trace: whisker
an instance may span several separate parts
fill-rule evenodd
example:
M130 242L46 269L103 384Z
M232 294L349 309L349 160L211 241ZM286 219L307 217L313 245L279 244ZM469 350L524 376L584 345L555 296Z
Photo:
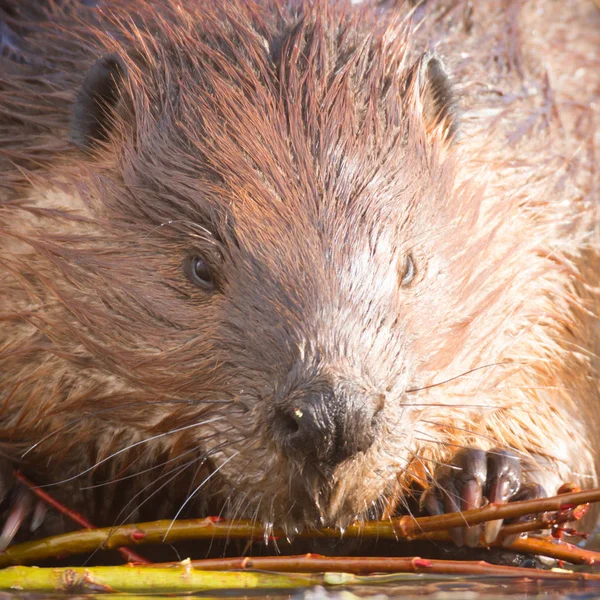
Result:
M213 449L210 453L204 454L193 459L176 468L174 474L164 483L157 489L155 490L121 521L120 525L126 523L134 513L142 507L148 501L165 487L176 477L183 471L197 462L200 462L199 469L206 461L206 460L229 445L226 442ZM119 513L116 518L117 521L124 511L137 497L143 493L152 485L164 478L172 474L172 472L168 472L151 482L136 494L123 508ZM203 481L206 482L210 477L210 476Z
M433 443L446 446L453 447L461 449L467 447L459 444L454 444L450 442L433 439L427 439L416 437L414 439L427 443ZM526 452L517 449L512 447L504 446L507 450L510 450L516 453L521 455L526 458L530 458L530 455ZM432 435L425 432L419 430L415 430L415 434L416 433L423 435ZM493 454L498 454L491 451L487 451ZM495 442L502 446L503 445L496 441Z
M490 436L461 427L447 423L440 423L423 419L419 419L419 422L425 423L436 426L462 431L471 435L481 438L498 445L502 445L498 440Z
M134 473L120 477L116 479L114 478L92 485L79 488L83 490L93 489L118 483L128 479L134 478L174 462L178 461L183 457L187 455L198 451L198 447L193 447L185 452L165 461L156 464L150 467ZM218 436L216 433L209 436L203 437L202 441L205 442ZM223 430L223 433L227 433L235 429L233 427Z
M163 489L183 471L192 465L200 458L205 461L206 457L197 457L177 467L172 471L165 473L149 483L136 493L122 508L115 518L117 522L121 516L125 511L139 496L143 494L151 487L163 479L168 478L161 486L156 489L139 504L128 514L124 517L117 527L121 526L125 523L143 506L153 497Z
M427 464L422 461L430 462L430 459L426 459L421 456L411 452L411 454L419 463L424 470L426 474L425 484L422 488L426 489L433 479L433 473ZM420 481L423 481L422 477Z
M476 367L465 372L450 378L446 380L418 388L409 389L404 392L408 393L413 393L425 390L444 385L451 382L483 369L499 366L511 364L515 364L514 362L508 361L503 361L505 362L500 362L483 365Z
M260 497L257 503L256 508L252 517L251 522L253 527L256 527L259 523L259 517L258 517L260 510L261 506L265 496L265 492L263 492ZM248 550L249 550L253 541L249 540L248 541L243 553L245 555Z
M243 511L244 500L245 501L249 494L248 492L245 492L239 496L236 492L236 507L232 513L230 519L231 523L228 529L227 535L225 539L225 546L229 545L230 539L231 530L233 526L233 522L238 518L239 513Z
M458 404L442 403L436 402L438 403L411 403L410 406L412 408L425 408L432 407L445 408L460 409L497 410L501 406L500 404L496 405L468 404Z
M178 510L171 522L162 540L165 541L174 523L184 508L199 490L230 461L240 453L237 451L233 454L220 465L203 480L188 497Z
M271 499L271 506L270 510L271 516L269 527L269 535L273 544L274 549L277 554L282 554L281 550L277 542L277 538L273 534L274 517L275 513L274 508L275 497L273 496ZM265 539L266 537L267 530L265 530Z
M21 454L20 458L23 459L28 454L45 441L50 438L59 433L67 431L74 427L87 417L81 417L77 419L69 422L44 436L37 442L28 448L25 452Z
M56 435L69 429L90 418L96 417L105 413L110 413L115 411L114 406L93 411L87 411L76 418L69 420L65 424L50 432L32 445L25 451L21 454L20 459L26 456L44 442ZM154 406L159 405L191 404L194 402L187 400L164 400L152 402ZM132 402L130 403L120 404L118 408L141 406L147 406L147 402ZM210 404L222 403L221 401L210 402Z
M42 443L55 435L66 430L66 429L76 425L88 418L100 415L105 413L114 411L114 407L111 407L91 412L87 411L83 414L74 419L70 420L62 426L44 436L30 447L23 453L21 454L21 458L23 458ZM136 402L134 403L128 403L120 406L132 407L133 406L145 404L146 403Z
M486 410L495 411L506 406L498 401L498 404L490 405L453 404L439 403L422 403L410 404L410 407L423 408L435 407L442 408L452 408L453 410L468 409ZM534 408L527 408L522 405L517 406L513 409L525 414L538 414ZM527 390L546 389L562 389L560 388L540 388L525 386L515 386L507 389Z
M193 448L175 457L157 464L145 469L116 479L112 479L96 484L79 488L82 490L87 490L94 489L118 483L129 479L134 478L174 462L178 461L183 457L189 454L197 452L198 448Z
M413 516L409 504L407 500L403 494L400 494L397 499L402 506L405 510L408 515ZM390 512L389 517L388 515L388 519L392 524L393 517L393 513ZM396 500L396 498L393 499Z
M107 540L110 539L116 530L130 519L132 515L154 496L158 493L174 479L178 476L180 472L191 465L195 461L190 461L177 468L174 473L166 473L144 487L130 499L116 516L114 528L107 536ZM117 523L120 517L136 498L143 493L150 487L169 475L170 475L166 482L162 484L159 488L154 491L137 506L119 523ZM86 560L86 564L88 564L99 550L104 546L101 543L91 554Z
M425 469L430 472L427 468L422 461L424 461L435 464L437 466L447 467L456 470L461 470L460 467L447 463L434 460L435 459L425 457L421 455L411 452L411 456L417 459L423 467Z
M98 466L119 455L136 447L175 433L204 425L223 419L225 417L219 416L208 420L174 429L139 441L117 451L97 462L92 466L69 478L56 482L39 486L37 487L42 488L59 485L72 481L82 476L98 467Z
M395 466L395 473L402 473L406 475L420 483L425 487L430 483L422 477L412 472L407 468L399 467L401 466Z

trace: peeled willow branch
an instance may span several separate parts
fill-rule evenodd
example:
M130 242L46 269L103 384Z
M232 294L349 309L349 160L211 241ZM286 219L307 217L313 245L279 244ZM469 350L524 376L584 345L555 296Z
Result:
M18 564L30 564L44 559L94 551L98 549L114 549L125 546L167 543L193 539L265 539L264 529L259 525L243 521L229 521L212 518L170 521L165 520L111 528L84 530L51 537L10 547L0 554L0 567ZM491 504L483 508L431 517L416 518L405 516L384 521L375 521L349 527L344 534L345 538L352 537L404 540L422 539L424 534L456 527L476 524L491 520L513 518L550 511L568 511L579 505L600 500L600 488L585 491L563 494L553 497L503 504ZM340 538L340 532L332 528L302 534L297 537L326 538ZM271 536L284 536L283 532L275 530Z
M216 590L265 589L289 589L313 586L318 584L326 586L351 585L376 585L406 582L407 573L451 576L464 578L465 576L506 577L514 581L549 581L600 582L600 574L578 573L567 571L547 571L495 565L483 562L432 560L417 558L337 558L309 557L279 557L260 559L228 559L227 568L243 569L240 571L195 570L187 561L175 567L127 566L114 567L62 568L10 567L0 571L0 590L56 591L80 594L88 592L152 593L197 592ZM309 574L279 574L245 571L249 566L282 570L292 567ZM364 573L394 571L394 575L361 576L350 574L351 571Z

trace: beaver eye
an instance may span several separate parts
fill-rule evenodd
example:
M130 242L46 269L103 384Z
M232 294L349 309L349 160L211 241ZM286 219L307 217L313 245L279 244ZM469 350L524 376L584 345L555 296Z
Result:
M188 269L188 275L192 283L201 288L208 291L212 291L215 287L215 283L212 271L206 259L201 256L197 255L190 258Z
M407 254L401 267L400 272L400 285L403 287L409 286L413 281L416 275L416 270L414 262L411 254Z

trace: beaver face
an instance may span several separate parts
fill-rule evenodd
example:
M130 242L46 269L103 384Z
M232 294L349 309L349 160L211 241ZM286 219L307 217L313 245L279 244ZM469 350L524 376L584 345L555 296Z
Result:
M187 398L193 406L186 418L203 420L186 443L202 447L226 494L238 499L245 513L294 527L305 522L344 525L363 514L379 510L397 491L397 474L407 468L414 418L407 391L413 386L420 324L414 318L427 268L427 230L448 220L441 198L449 194L453 177L433 148L448 149L454 128L449 82L440 61L429 54L402 67L408 50L400 36L386 48L381 40L363 44L352 24L343 22L326 32L316 27L310 13L292 27L263 38L256 30L242 31L253 52L242 52L223 21L222 31L188 30L187 60L170 62L147 46L138 48L134 59L118 53L100 59L87 74L74 114L74 141L101 160L90 164L100 211L110 219L113 235L138 239L138 262L131 262L127 280L130 295L144 299L162 332L155 341L167 362L153 380L149 358L123 373L130 381ZM213 49L224 46L231 69L225 71ZM149 251L153 239L160 248L158 256ZM415 202L423 203L417 219L413 218ZM337 36L342 29L348 36L342 44ZM376 54L378 69L368 65ZM101 177L93 169L104 164Z
M238 243L234 255L221 269L229 275L216 294L222 295L222 305L212 332L220 341L217 351L223 363L222 376L229 379L235 399L231 406L231 418L214 423L215 461L237 497L244 492L269 504L263 507L276 519L335 522L342 513L347 519L364 512L392 483L406 456L402 452L386 457L391 445L399 449L407 446L402 400L407 383L406 340L395 308L401 295L407 293L413 267L410 255L405 256L407 267L399 265L400 254L391 251L381 230L379 246L368 252L359 252L374 232L370 230L320 235L319 222L298 217L303 239L283 236L283 222L260 236L261 220L251 221L233 211ZM241 440L217 450L217 445L237 438Z

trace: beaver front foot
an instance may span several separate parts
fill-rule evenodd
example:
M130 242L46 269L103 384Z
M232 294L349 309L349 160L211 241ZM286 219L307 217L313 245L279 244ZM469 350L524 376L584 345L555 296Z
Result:
M496 448L486 451L475 448L462 448L455 454L449 464L440 465L435 471L432 484L421 496L420 505L422 511L431 515L463 511L483 506L488 503L524 500L543 497L547 495L544 489L541 485L523 480L523 471L521 461L516 453L508 450ZM504 520L496 520L473 526L454 528L450 530L451 537L458 546L466 545L474 547L480 544L482 529L484 542L489 545L496 539Z

